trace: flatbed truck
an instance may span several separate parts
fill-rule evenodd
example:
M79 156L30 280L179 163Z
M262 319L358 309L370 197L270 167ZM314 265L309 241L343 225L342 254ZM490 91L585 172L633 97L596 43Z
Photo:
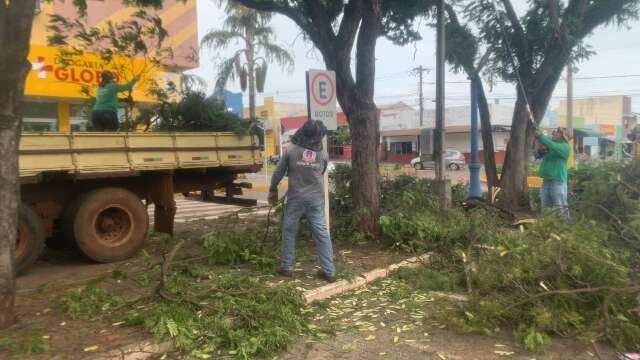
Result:
M19 144L19 161L21 198L15 256L17 273L21 273L37 260L45 246L45 240L54 234L77 247L87 257L99 262L115 262L131 257L144 246L149 223L146 206L153 203L155 207L153 224L155 231L172 234L176 205L173 194L197 191L209 192L215 188L225 188L227 192L226 200L241 191L234 182L240 174L258 172L263 167L261 150L257 137L230 133L162 133L158 132L136 133L106 133L72 132L68 133L23 133Z

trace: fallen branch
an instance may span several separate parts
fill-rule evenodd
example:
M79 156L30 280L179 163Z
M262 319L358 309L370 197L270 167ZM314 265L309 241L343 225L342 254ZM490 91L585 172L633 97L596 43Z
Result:
M161 267L161 275L160 282L156 291L159 295L166 299L171 301L171 300L165 290L166 279L171 269L172 262L180 248L184 245L185 241L186 240L182 239L176 243L165 257Z
M596 341L591 341L591 344L596 356L599 360L603 360L604 359L599 351L599 350L595 342Z
M500 311L500 313L504 313L511 309L530 302L543 297L554 295L566 295L588 293L604 292L605 291L615 293L631 293L640 291L640 285L636 285L632 286L620 288L607 286L591 288L571 289L553 290L546 292L537 294L509 306Z

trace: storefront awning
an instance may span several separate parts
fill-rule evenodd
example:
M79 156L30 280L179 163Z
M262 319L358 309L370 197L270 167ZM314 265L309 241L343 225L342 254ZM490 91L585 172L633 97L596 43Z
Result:
M584 137L603 137L604 135L596 130L583 128L574 128L573 131Z
M617 138L614 136L605 136L600 138L612 142L620 144L629 144L633 143L629 140L624 138Z

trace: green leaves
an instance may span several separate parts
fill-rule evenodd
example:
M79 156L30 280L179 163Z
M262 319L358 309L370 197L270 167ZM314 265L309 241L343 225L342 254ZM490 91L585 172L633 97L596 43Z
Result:
M109 291L103 288L92 286L69 290L66 294L62 301L65 312L73 319L91 319L98 318L107 313L111 310L119 306L124 304L124 300L117 296L112 295Z
M263 281L247 277L216 276L205 286L190 281L188 277L182 277L179 281L181 290L174 295L178 298L176 302L159 301L146 305L136 314L129 317L129 325L143 325L159 339L169 338L173 340L177 349L182 352L198 358L213 358L228 357L236 359L246 359L272 355L286 348L293 338L304 331L306 327L306 319L302 313L304 302L298 290L288 285L267 286ZM193 304L204 304L200 307Z

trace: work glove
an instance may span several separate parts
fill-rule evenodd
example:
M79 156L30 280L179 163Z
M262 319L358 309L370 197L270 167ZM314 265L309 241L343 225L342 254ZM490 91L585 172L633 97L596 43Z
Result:
M277 190L275 191L270 191L268 197L268 202L270 206L274 206L277 204L279 199L278 195L278 191Z

